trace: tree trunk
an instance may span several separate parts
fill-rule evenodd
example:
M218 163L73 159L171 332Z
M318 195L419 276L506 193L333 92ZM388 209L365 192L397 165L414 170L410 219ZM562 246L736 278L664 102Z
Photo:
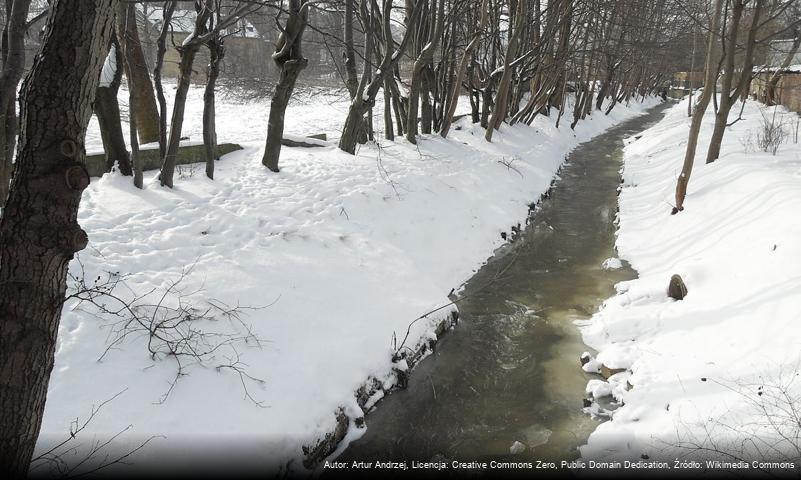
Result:
M682 170L677 181L675 196L676 204L672 211L672 215L682 210L688 183L692 171L702 119L709 104L713 93L711 86L715 84L717 76L719 70L714 59L714 48L721 17L722 6L725 0L715 0L714 11L711 20L709 37L706 55L704 88L693 113Z
M426 45L422 50L414 63L412 73L409 92L409 99L408 118L406 124L407 131L406 137L409 142L415 144L418 131L418 119L419 101L423 84L424 70L432 60L436 49L442 36L444 25L444 6L445 0L439 0L439 3L432 6L432 12L436 8L435 18L428 21L434 22L434 27Z
M219 157L217 149L215 94L216 82L219 76L220 70L220 64L225 52L222 37L217 33L207 44L210 54L210 60L207 71L207 83L204 92L203 125L203 141L205 149L206 161L206 174L209 179L214 179L214 163Z
M170 24L176 5L176 1L165 2L162 18L162 27L157 42L157 47L156 60L153 75L159 110L159 154L162 159L166 153L167 135L167 108L162 81L162 72L164 57L166 53L166 38L170 31Z
M126 22L126 29L121 37L121 47L126 51L130 50L132 60L130 67L126 61L126 78L135 85L134 96L136 102L137 120L139 136L143 144L159 141L159 115L153 88L148 70L139 35L136 20ZM134 20L136 15L136 4L127 2L125 9L127 15Z
M749 85L753 68L753 58L756 42L756 34L759 27L762 8L765 0L756 0L752 16L752 21L748 34L745 52L744 51L742 70L736 86L732 90L732 85L734 77L734 55L737 45L738 28L740 19L745 6L745 0L735 0L733 12L734 18L728 41L726 64L723 72L721 99L715 118L713 132L707 154L706 163L711 163L718 159L730 111L736 101Z
M42 422L48 383L53 366L57 332L65 296L68 266L75 253L83 249L89 240L76 221L82 192L91 181L83 163L85 157L84 140L105 50L113 28L111 21L115 0L55 1L50 4L51 13L41 52L35 59L21 95L21 131L15 176L0 224L0 469L12 478L23 477L27 472Z
M285 113L299 74L307 65L308 61L302 56L302 36L307 24L308 14L308 7L305 1L297 0L290 0L289 7L289 16L286 25L277 42L272 59L280 70L280 77L273 94L268 122L267 138L262 162L270 171L279 172L278 166L284 127Z
M111 170L116 162L120 172L126 176L132 175L131 161L126 146L122 130L119 106L117 97L122 77L122 64L124 60L118 42L112 37L108 55L104 64L96 94L94 105L94 112L97 117L105 154L107 172Z
M359 134L363 116L373 105L378 92L385 81L391 75L409 43L413 28L408 28L396 50L390 47L392 41L387 43L381 62L371 81L367 82L367 76L363 74L356 93L351 102L338 146L343 151L354 154ZM390 12L393 0L384 0L382 11L383 34L385 38L391 38L391 21ZM419 18L421 10L419 1L410 16L408 26L414 26ZM364 69L369 69L370 65L366 61Z
M31 0L6 0L6 24L3 29L3 50L2 54L3 68L0 77L0 209L4 206L8 194L13 165L13 158L17 131L16 105L17 87L22 76L25 64L25 49L24 40L27 29L26 22Z
M180 53L179 74L175 96L171 122L169 138L165 152L159 177L162 186L173 187L173 180L176 163L176 155L179 148L188 90L191 83L192 66L199 46L193 42L181 47Z
M487 17L487 4L488 0L482 0L479 13L480 19L478 27L474 32L471 40L465 48L461 59L453 82L447 109L443 118L443 123L439 132L442 137L446 138L449 132L457 106L462 87L462 83L473 51L480 41ZM472 103L473 97L472 92L470 92L471 104L471 110L474 123L476 123L478 114L478 108Z
M517 4L515 11L514 25L504 57L504 69L499 83L494 106L491 117L486 127L485 136L486 141L491 142L494 130L498 129L506 116L508 104L508 99L509 85L511 81L512 71L512 61L517 53L519 40L521 35L523 20L526 16L526 0L517 0Z

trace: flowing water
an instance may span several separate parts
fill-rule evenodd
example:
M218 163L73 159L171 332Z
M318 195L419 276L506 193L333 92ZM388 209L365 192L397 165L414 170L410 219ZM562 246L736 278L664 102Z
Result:
M364 436L350 446L338 460L446 460L489 461L569 460L578 457L578 449L598 423L582 412L585 385L590 377L580 369L579 358L585 349L573 320L590 318L603 300L614 293L614 283L634 277L632 269L604 270L601 265L605 259L614 256L615 219L623 140L659 120L665 107L657 107L645 115L623 123L573 150L550 195L533 213L527 227L516 241L501 248L467 283L459 303L460 324L437 344L435 352L419 364L410 377L408 388L389 395L366 419L368 427ZM516 440L528 446L522 454L510 455L510 447Z

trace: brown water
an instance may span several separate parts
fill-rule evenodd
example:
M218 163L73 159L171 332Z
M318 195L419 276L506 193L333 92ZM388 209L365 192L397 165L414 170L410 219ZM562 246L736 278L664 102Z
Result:
M604 299L614 294L614 284L635 276L629 267L609 272L600 266L605 259L614 256L615 216L622 155L623 139L647 128L661 118L664 107L657 107L645 115L623 123L573 150L548 200L543 201L530 218L529 224L517 241L500 249L467 283L459 303L460 325L438 343L434 354L422 361L411 375L408 388L389 395L366 419L368 428L364 436L350 446L338 460L505 460L516 461L573 459L597 422L582 412L585 385L590 377L580 369L579 356L585 349L573 320L590 318ZM510 455L510 446L517 440L529 446L522 454Z

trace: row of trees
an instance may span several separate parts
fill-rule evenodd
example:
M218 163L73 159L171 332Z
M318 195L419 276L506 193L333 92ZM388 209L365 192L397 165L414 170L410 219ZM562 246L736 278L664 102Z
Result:
M680 59L665 48L686 30L687 19L672 0L417 0L325 0L196 0L190 3L194 13L194 30L186 41L176 47L180 55L177 89L169 116L161 76L166 49L172 40L171 22L177 9L186 8L190 2L142 0L121 0L115 7L115 24L94 107L98 117L109 169L116 163L123 175L133 175L135 185L142 187L142 174L137 161L139 142L159 142L162 161L160 184L172 188L177 150L180 143L186 100L198 51L205 48L209 51L204 99L203 126L207 176L213 179L216 158L215 89L225 51L224 39L243 16L273 12L279 34L272 60L280 73L271 104L263 165L278 172L285 113L297 81L308 62L301 52L311 8L342 16L341 26L310 25L324 36L327 48L340 48L346 62L342 78L352 100L338 145L342 150L354 154L357 144L373 139L375 113L383 116L383 134L388 141L402 135L415 144L418 133L448 135L460 96L469 95L472 120L485 128L488 142L502 123L531 123L537 114L548 114L556 107L559 123L568 97L575 98L571 128L595 109L609 112L618 102L652 93L661 87ZM0 81L0 108L6 105L8 123L0 185L8 186L15 133L14 96L25 59L11 55L6 63L10 87ZM137 27L137 10L145 4L163 14L152 73L148 67ZM7 23L9 43L21 52L24 33L14 28L14 14L26 19L29 0L13 0ZM117 96L124 71L130 95L129 110L131 145L125 145ZM379 94L383 97L383 112L373 112ZM1 205L8 192L0 192Z
M138 142L158 141L162 158L160 184L171 188L187 97L197 52L206 47L210 53L203 117L208 176L212 178L215 156L214 108L216 83L226 37L239 19L264 8L274 13L278 37L272 60L281 72L272 100L263 164L278 172L284 118L297 81L308 62L303 55L303 32L309 28L310 8L341 13L342 24L323 33L345 58L342 78L351 100L338 147L353 154L357 145L375 138L374 117L382 115L386 140L402 135L414 144L420 134L449 135L460 96L469 96L472 121L484 127L487 142L503 123L531 123L537 115L555 115L557 124L565 120L567 101L573 101L571 128L595 110L608 114L615 105L656 92L681 59L671 44L690 27L679 0L315 0L237 1L207 0L152 2L161 6L163 21L152 71L146 65L136 25L137 0L52 0L46 4L47 23L40 50L21 89L19 121L15 116L16 90L24 71L24 37L30 25L30 0L6 0L0 92L0 153L3 157L2 199L6 201L0 221L0 470L25 475L41 425L70 260L89 240L77 222L79 201L90 180L84 164L86 127L93 112L98 116L109 165L114 163L141 188L142 174L138 158ZM195 11L194 32L177 47L180 57L180 73L169 120L161 75L166 47L171 40L171 15L186 4ZM124 143L117 95L124 73L129 87L130 150ZM19 138L10 189L6 194L15 139ZM379 95L383 97L383 111L373 112Z
M771 106L775 101L775 92L781 69L788 66L801 44L801 3L796 0L715 0L711 2L704 1L692 4L691 18L707 37L704 70L704 89L690 113L692 118L684 162L677 182L673 214L682 211L697 149L702 120L710 104L714 103L715 118L713 130L706 154L706 163L712 163L719 158L723 139L730 122L729 117L738 99L744 100L749 96L751 81L763 70L757 67L758 53L761 49L761 60L765 60L769 44L772 39L790 36L794 39L792 47L769 81L765 101Z

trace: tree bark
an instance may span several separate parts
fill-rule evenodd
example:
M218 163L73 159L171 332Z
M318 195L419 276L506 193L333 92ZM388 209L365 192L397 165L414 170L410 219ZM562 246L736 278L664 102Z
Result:
M431 9L432 13L436 7L435 18L427 21L434 22L434 26L427 43L415 61L412 72L409 93L409 99L408 118L406 124L407 132L406 137L409 142L415 144L418 131L418 114L419 106L418 104L422 88L424 71L431 61L441 38L444 26L444 6L445 0L439 0L438 5L435 0L431 0L435 2Z
M392 41L385 42L385 50L383 54L381 64L369 83L366 75L362 75L357 91L351 102L338 146L343 151L354 154L364 115L374 103L377 94L385 80L389 78L408 45L412 35L412 31L420 15L421 10L420 6L421 2L418 2L410 16L408 25L403 38L396 50L390 47ZM390 14L392 0L383 0L382 18L384 38L392 39L390 24L391 19ZM366 62L365 70L371 67Z
M106 168L109 172L116 162L121 173L127 176L132 175L131 161L126 146L122 130L119 106L117 96L121 82L124 58L118 43L112 35L111 43L97 90L94 105L94 112L97 117L106 159ZM109 78L103 78L104 74L112 72L106 72L106 66L113 71L113 76Z
M163 158L166 152L167 136L167 108L162 81L162 72L164 57L166 53L166 38L169 33L171 20L176 7L176 0L165 2L162 18L162 27L157 40L157 49L155 65L153 75L159 110L159 123L158 127L159 131L159 143L160 157Z
M210 61L207 70L207 83L204 92L203 125L203 141L205 149L206 161L206 174L209 179L214 179L214 163L219 157L217 149L215 93L216 84L220 71L220 65L225 53L222 37L217 33L206 43L210 53Z
M192 66L197 52L199 48L198 44L191 43L181 47L180 52L179 74L173 108L169 138L166 148L159 177L162 186L173 187L173 180L176 163L176 155L179 148L188 90L191 83Z
M3 66L0 76L0 209L4 206L9 191L9 187L13 166L12 162L14 153L17 132L16 105L17 88L23 73L25 62L25 51L24 40L27 29L26 22L31 0L6 0L6 24L3 29L3 50L2 54Z
M297 0L290 0L289 7L289 16L284 30L279 37L272 59L280 70L279 80L275 88L271 102L266 143L262 162L270 171L279 172L278 166L284 127L285 113L299 74L307 66L308 60L302 56L302 36L307 24L308 14L308 7L305 1Z
M76 222L81 193L91 181L83 164L85 132L92 113L92 105L106 47L113 28L111 21L115 0L55 0L50 6L51 12L41 52L35 59L21 94L21 128L16 170L7 204L0 222L0 469L12 478L25 477L41 426L49 378L53 367L57 332L65 296L68 265L74 254L86 246L89 238Z
M134 86L134 98L137 103L136 107L137 115L136 121L140 139L143 144L159 141L159 114L152 84L140 39L136 20L126 22L126 30L117 32L121 39L121 46L125 51L129 51L132 61L129 66L126 61L126 77ZM133 3L127 3L125 7L126 13L130 18L135 19L137 6Z
M499 83L493 110L485 131L485 140L491 142L494 130L498 129L505 118L507 110L509 85L511 80L512 70L511 62L517 53L519 41L523 24L523 20L526 16L526 0L517 0L517 5L515 9L515 15L513 31L511 34L504 59L504 70Z
M462 82L473 51L481 40L481 35L485 26L487 17L487 6L488 0L482 0L480 4L480 19L478 27L473 33L471 40L466 47L461 58L453 84L453 88L451 92L447 110L444 115L443 122L439 132L442 137L446 138L449 132L457 106L462 86ZM473 118L476 116L474 111Z

